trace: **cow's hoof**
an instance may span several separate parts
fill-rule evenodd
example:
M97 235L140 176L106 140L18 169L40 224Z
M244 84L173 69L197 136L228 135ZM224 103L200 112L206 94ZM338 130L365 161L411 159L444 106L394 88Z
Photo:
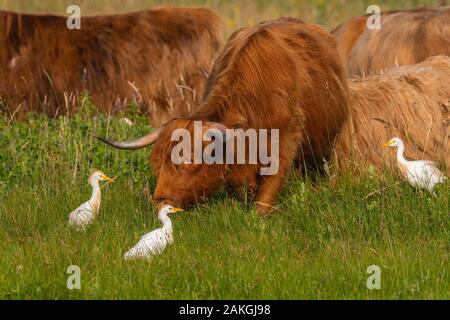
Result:
M272 206L272 205L260 202L256 202L256 208L258 213L260 217L265 218L267 218L271 216L277 209L277 207Z

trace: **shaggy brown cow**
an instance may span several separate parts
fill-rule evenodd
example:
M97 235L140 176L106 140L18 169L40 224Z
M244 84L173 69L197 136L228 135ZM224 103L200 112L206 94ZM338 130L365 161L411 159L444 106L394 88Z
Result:
M432 56L439 55L450 55L450 6L445 7L428 8L400 11L390 11L382 13L382 30L368 30L367 25L368 16L352 18L332 32L336 37L339 51L347 65L348 72L350 76L374 75L389 68L397 66L417 64Z
M278 20L266 22L252 28L244 28L234 33L215 64L208 81L202 105L187 118L173 120L164 127L139 140L126 143L107 141L112 146L123 149L136 149L155 143L151 159L158 178L153 200L157 203L167 203L177 205L188 205L208 196L226 183L238 189L244 187L256 193L256 204L261 215L273 211L273 205L291 166L296 158L308 165L318 163L329 157L333 141L345 119L348 112L346 75L336 54L336 44L334 38L320 26L303 23L300 19L284 18ZM225 128L239 129L279 129L279 172L270 176L260 176L261 163L255 164L174 165L171 159L171 152L176 143L171 141L172 134L176 129L187 128L194 137L194 120L202 121L204 130L216 127L223 132Z
M336 141L334 156L337 166L340 171L366 170L370 165L379 171L385 168L396 169L396 154L382 148L383 144L395 136L401 137L406 143L406 156L411 159L427 159L440 162L450 168L450 58L446 56L437 56L430 58L421 64L389 70L384 75L371 77L364 80L355 80L350 82L350 117Z
M222 44L221 21L215 12L206 8L158 8L134 13L106 16L81 17L81 30L69 30L66 26L66 17L47 15L35 15L0 12L0 96L8 106L10 112L21 111L41 111L53 116L73 111L78 104L78 95L88 91L94 103L100 110L108 113L116 111L134 100L148 113L152 124L157 127L175 117L189 114L203 94L207 75Z

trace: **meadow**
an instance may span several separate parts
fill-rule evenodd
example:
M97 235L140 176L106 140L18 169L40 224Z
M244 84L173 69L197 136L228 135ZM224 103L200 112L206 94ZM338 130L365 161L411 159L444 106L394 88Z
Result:
M279 210L270 218L260 219L250 201L237 199L220 191L210 201L173 216L176 243L153 261L125 262L122 255L143 235L160 225L149 200L155 185L155 178L148 163L150 149L132 152L113 150L96 141L94 135L112 135L120 139L139 136L151 129L147 121L132 104L124 113L111 117L99 114L86 96L78 114L70 118L63 115L56 119L30 113L26 121L17 121L13 115L0 111L0 299L359 299L450 299L450 183L439 186L436 197L415 190L398 178L395 172L377 175L369 168L362 177L334 175L332 164L323 163L329 174L318 178L298 176L294 171L279 200ZM248 5L238 1L96 1L79 1L91 13L133 10L159 4L208 4L223 12L227 30L279 15L295 15L333 27L350 15L365 12L366 2L338 0L324 1L255 1ZM68 213L88 199L91 191L86 179L94 167L118 179L103 188L102 205L97 221L83 232L77 232L67 226ZM67 1L17 1L0 0L0 8L33 12L49 11L63 13ZM67 289L67 267L78 265L81 271L81 290ZM372 265L380 266L381 272L381 290L369 290L367 268ZM436 3L431 1L379 1L383 8L401 8ZM125 116L136 123L130 127L120 120Z

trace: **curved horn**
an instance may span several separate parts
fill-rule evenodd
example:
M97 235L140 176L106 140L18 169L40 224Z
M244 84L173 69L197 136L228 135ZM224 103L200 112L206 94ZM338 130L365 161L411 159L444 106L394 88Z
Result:
M143 137L139 138L135 140L124 142L118 142L96 136L97 139L115 148L123 150L135 150L144 148L153 144L157 141L164 127L160 127L147 135Z

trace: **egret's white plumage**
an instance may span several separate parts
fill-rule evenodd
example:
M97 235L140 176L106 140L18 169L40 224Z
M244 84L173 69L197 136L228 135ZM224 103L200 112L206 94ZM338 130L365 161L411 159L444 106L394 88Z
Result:
M416 188L425 189L433 194L436 184L443 183L447 178L437 167L436 162L424 160L414 161L409 161L404 158L405 146L402 140L398 138L394 138L383 146L385 147L397 147L397 163L402 174L409 183Z
M113 182L113 179L108 177L100 171L94 171L88 180L89 184L93 187L92 194L90 200L86 202L70 213L69 218L69 225L76 227L78 229L82 229L92 222L95 218L100 208L101 196L100 186L99 182L104 181Z
M171 206L165 206L160 209L158 215L158 219L162 222L163 226L143 236L136 245L127 252L124 256L125 260L142 259L148 259L163 252L165 248L169 245L173 243L174 239L173 234L173 228L172 223L168 215L171 213L183 211L182 209L175 208Z

